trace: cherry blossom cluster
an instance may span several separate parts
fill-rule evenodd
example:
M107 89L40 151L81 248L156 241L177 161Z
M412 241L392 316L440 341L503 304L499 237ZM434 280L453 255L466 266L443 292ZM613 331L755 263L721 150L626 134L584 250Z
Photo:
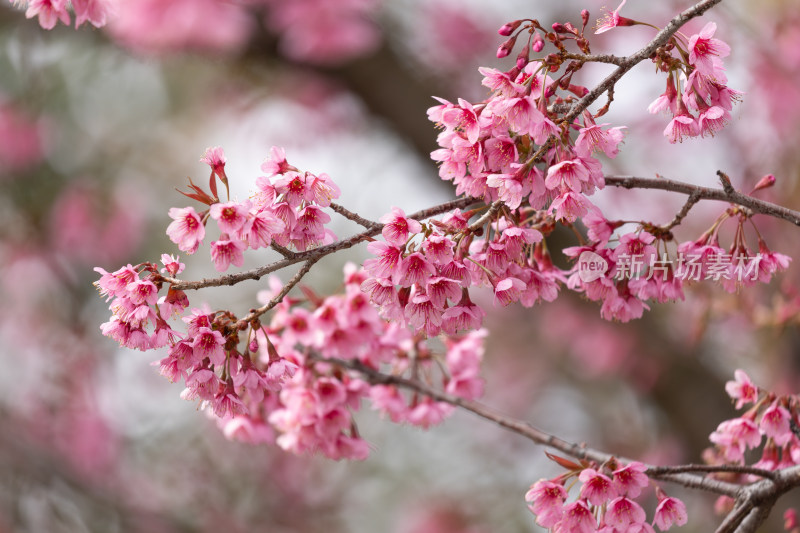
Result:
M106 25L109 16L115 8L116 0L9 0L13 4L26 8L26 18L38 17L40 27L50 30L60 21L66 25L71 25L71 16L70 11L74 12L76 28L87 22L98 28Z
M272 156L261 167L268 175L257 179L258 194L242 202L230 201L222 203L217 197L216 183L217 177L228 188L227 177L224 170L226 159L220 147L208 149L201 161L206 162L212 169L210 180L211 196L196 185L190 186L194 192L185 195L209 206L208 210L198 213L191 207L170 209L169 216L174 219L167 229L167 234L183 251L193 254L205 238L205 227L209 218L216 220L220 235L219 239L211 243L210 249L215 268L222 273L231 265L242 266L244 259L243 252L248 248L256 249L270 246L273 241L281 246L290 246L301 251L336 240L335 235L324 227L331 217L323 211L341 192L327 174L314 175L308 172L302 173L287 163L282 149L273 147ZM274 175L279 177L273 182Z
M608 221L597 210L582 218L588 233L589 242L583 245L564 249L565 255L579 261L566 285L594 301L602 302L601 314L604 318L624 321L641 317L649 299L660 303L684 299L683 286L695 280L716 280L729 292L733 293L746 286L751 286L759 282L769 283L775 273L786 269L791 259L783 254L772 252L758 233L758 253L754 253L748 246L745 234L745 223L753 221L745 211L737 208L730 208L723 213L701 237L694 241L685 241L677 246L675 258L667 245L675 239L671 232L644 222L636 231L615 235L615 230L623 225L623 221ZM731 246L726 250L720 246L719 231L726 221L736 223ZM584 260L588 256L601 262L603 270L588 273ZM617 241L613 248L609 247L610 241Z
M734 380L726 382L725 390L735 403L735 409L748 408L741 416L721 422L708 439L715 445L703 453L704 462L714 466L737 465L749 465L756 469L774 471L800 465L800 397L794 393L781 395L759 388L742 369L734 371ZM762 479L755 473L738 473L724 472L725 479L736 480L746 484ZM798 526L796 510L788 509L786 516L786 531L795 531ZM735 503L730 497L722 496L717 500L716 509L720 512L730 511ZM757 456L757 448L761 448L760 459L753 461Z
M295 0L291 2L268 0L171 0L167 9L163 0L138 0L134 2L115 0L8 0L13 4L24 9L27 18L37 18L41 28L51 30L60 22L69 26L74 13L76 29L87 22L98 28L105 27L113 38L125 46L141 52L158 52L192 49L227 51L241 48L254 29L250 10L266 10L265 25L279 36L279 47L285 56L312 64L328 65L346 62L374 51L381 41L381 31L373 19L381 0Z
M409 324L417 331L431 337L443 331L450 334L479 328L486 313L470 299L470 286L489 286L494 290L495 303L505 305L518 301L529 307L541 300L552 301L557 297L558 287L556 282L562 275L550 262L545 250L537 246L543 237L540 231L532 227L523 227L502 216L487 228L490 238L476 239L467 224L471 214L458 210L424 225L406 217L401 209L393 208L392 212L382 217L384 242L377 241L369 244L367 249L377 257L365 261L365 268L371 276L362 287L386 318Z
M709 22L699 32L687 38L680 33L657 51L653 59L658 69L668 74L665 92L648 107L649 113L669 112L673 117L663 132L671 143L681 142L685 137L713 135L730 122L732 105L740 100L742 93L728 87L722 59L730 54L729 44L714 37L717 27L715 23ZM624 0L613 12L607 13L597 24L596 33L602 33L621 26L645 25L655 27L647 23L620 16L619 12L628 0Z
M491 97L480 103L441 101L428 111L429 118L443 129L437 138L441 148L431 154L440 164L440 178L454 182L457 192L490 203L503 203L503 212L494 221L523 235L522 248L504 249L500 231L481 241L467 231L445 233L452 243L468 239L470 246L460 244L453 256L475 274L468 281L443 273L442 265L424 255L427 238L442 239L440 228L411 226L409 233L387 238L387 245L373 245L371 251L380 258L379 267L368 268L383 291L374 294L373 299L385 308L391 281L398 290L411 287L411 305L401 300L407 320L416 313L415 298L427 307L453 314L458 306L447 307L424 300L425 288L396 273L386 276L396 265L402 273L408 267L459 282L492 285L499 302L506 304L520 299L526 305L541 299L555 299L560 281L567 279L566 286L602 303L602 317L624 321L640 317L650 302L683 300L683 265L674 266L666 243L675 241L670 229L642 221L634 231L621 233L622 221L610 221L586 197L605 185L599 153L615 158L626 128L595 123L595 119L607 112L608 104L593 114L583 110L580 121L566 122L565 115L588 90L574 83L573 76L583 64L567 52L566 43L571 40L584 53L589 54L589 44L584 34L589 14L583 11L581 29L569 23L557 23L548 31L535 20L519 20L506 24L499 31L508 38L498 50L499 58L510 54L519 38L527 33L527 42L510 71L481 68L483 84L491 89ZM775 272L786 269L790 258L770 251L759 234L758 254L751 253L745 238L744 223L751 221L746 210L731 208L701 238L678 245L678 258L690 257L691 267L704 275L711 269L729 293L759 281L767 283ZM714 133L723 123L711 121L711 116L723 109L727 120L730 103L738 97L737 93L721 86L724 77L721 59L730 49L712 36L714 27L707 25L700 34L690 37L685 63L667 62L666 53L682 46L674 40L655 56L659 67L684 68L689 81L678 101L687 108L702 111L702 131ZM558 272L540 252L548 248L540 243L556 223L570 225L579 218L588 231L588 241L563 251L577 263L570 272ZM730 250L719 247L718 229L727 218L739 221ZM598 34L618 25L643 24L618 16L619 7L598 30ZM588 277L581 269L586 253L604 265L602 272ZM549 41L558 51L533 60L530 52L540 53ZM439 319L425 319L425 328L440 328ZM391 308L387 316L401 316ZM415 235L424 235L420 243L415 242Z
M332 458L365 459L370 447L359 435L352 413L360 408L361 400L370 400L374 409L398 423L405 422L426 428L442 421L454 407L418 394L403 392L395 383L368 383L358 370L387 371L388 375L421 381L463 398L474 399L484 392L480 370L485 332L474 322L460 328L419 331L417 317L405 322L386 319L362 289L372 278L362 269L347 265L343 292L323 299L304 287L305 298L290 297L278 278L271 278L271 288L258 294L263 307L241 320L230 311L191 308L186 294L172 286L185 267L178 258L164 254L161 272L156 264L129 265L111 273L99 268L98 290L111 304L112 317L100 330L123 346L144 351L168 346L167 355L157 363L163 376L186 385L181 397L196 402L218 421L225 435L250 442L276 441L280 447L297 453L318 452ZM256 179L257 193L243 202L219 202L217 182L229 187L224 151L210 147L201 160L210 166L209 192L189 181L191 191L183 194L209 207L199 213L192 207L169 209L173 220L166 232L181 251L195 253L204 240L207 221L215 220L221 236L210 245L212 261L219 272L242 264L244 249L270 246L288 254L287 246L302 251L336 240L322 225L331 219L323 210L340 191L328 176L301 172L287 162L282 148L273 148L261 168L267 175ZM429 289L432 298L443 301L459 296L462 290L442 281L438 289ZM420 223L395 214L395 224L386 224L389 235L401 220L413 228ZM169 326L178 316L185 325L185 333ZM439 244L441 258L447 255L444 237ZM263 324L260 317L271 308L270 322ZM427 340L438 335L439 346ZM168 293L158 297L165 284Z
M380 0L295 0L288 2L281 0L259 0L268 7L267 25L280 36L279 46L287 57L313 64L338 64L366 54L374 50L379 44L381 37L378 27L371 19L380 4Z
M183 291L169 289L165 296L159 298L158 294L161 288L160 277L157 264L145 263L135 267L130 264L110 273L99 267L94 269L102 276L95 284L101 295L111 302L112 318L100 326L103 334L115 340L122 346L143 351L164 347L177 336L166 321L174 314L181 313L189 304L188 299ZM175 276L182 271L185 266L176 257L163 254L162 259L165 272ZM141 273L147 273L146 277L142 280Z
M726 383L725 390L735 403L737 409L748 408L741 416L721 422L709 438L715 446L707 450L704 457L708 463L716 465L724 464L749 465L765 470L776 470L800 464L800 398L793 394L780 395L760 389L743 370L737 370L734 375L735 379ZM746 456L748 451L758 448L763 445L759 461L751 462ZM743 475L744 481L751 481L758 478L748 474Z
M622 465L613 459L599 466L586 463L578 464L560 457L550 456L569 471L552 479L542 479L533 484L525 496L531 511L536 517L537 524L555 533L579 532L584 533L652 533L657 526L663 532L675 525L685 525L688 519L685 504L679 499L669 496L658 486L654 486L658 502L651 521L647 521L647 513L637 499L644 499L646 495L644 491L652 482L646 473L647 467L638 461ZM568 503L570 488L574 486L576 478L580 485L576 499ZM571 482L569 489L566 482Z
M350 361L374 370L384 369L393 376L408 375L432 384L441 382L447 392L471 399L482 394L483 382L479 375L483 349L482 345L483 331L474 332L459 338L444 338L445 354L439 354L421 338L399 324L381 319L360 288L366 277L364 272L349 264L345 271L344 293L321 299L306 289L307 299L285 298L276 308L270 323L256 330L251 342L261 346L260 361L289 360L298 370L282 384L275 406L268 409L260 399L260 410L250 409L248 424L271 425L279 434L276 444L295 453L318 451L331 458L365 459L369 450L367 443L359 435L351 413L359 408L361 400L369 399L373 407L396 423L406 422L425 428L439 423L454 410L452 406L413 394L405 394L394 384L370 384L354 372L345 371L337 361ZM271 290L258 295L262 302L272 298L281 285L273 280ZM234 417L228 422L241 429L241 419Z
M713 135L730 122L733 104L740 100L742 93L728 87L722 58L730 54L730 47L723 41L713 37L716 30L716 23L708 22L698 34L692 35L686 43L681 43L676 39L661 51L655 61L660 70L668 73L666 91L647 108L652 113L666 112L671 114L672 118L663 133L671 143L681 142L685 137ZM673 47L678 52L679 58L672 55Z

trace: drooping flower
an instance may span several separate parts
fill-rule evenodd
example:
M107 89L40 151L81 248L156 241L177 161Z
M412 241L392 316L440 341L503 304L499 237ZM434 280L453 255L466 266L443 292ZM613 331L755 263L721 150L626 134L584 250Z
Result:
M205 236L205 228L200 217L192 207L185 208L171 208L168 213L170 217L174 220L167 228L166 233L173 242L177 244L180 250L190 254L194 254Z
M699 33L691 36L688 44L689 60L690 64L694 65L698 71L711 78L716 78L721 75L724 77L724 71L721 58L729 55L730 51L730 47L723 41L713 37L717 27L714 22L708 22Z
M617 8L612 12L608 12L600 19L597 22L595 34L600 34L619 26L628 26L632 25L633 21L619 15L619 12L628 0L623 0Z
M746 403L755 403L758 398L758 387L752 382L747 374L742 369L737 369L734 373L735 380L726 382L725 389L729 396L737 401L735 405L736 409L741 409Z
M674 525L681 526L687 524L688 518L685 504L679 499L671 497L667 497L660 493L659 496L660 500L656 509L654 519L654 523L661 531L665 531L669 529Z

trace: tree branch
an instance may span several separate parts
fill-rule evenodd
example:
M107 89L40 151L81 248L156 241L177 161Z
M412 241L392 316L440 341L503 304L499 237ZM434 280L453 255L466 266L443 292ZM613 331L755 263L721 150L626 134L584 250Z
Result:
M368 229L372 229L379 226L382 228L382 225L380 223L368 220L352 212L340 205L335 203L331 203L330 208L334 211L348 219L355 222Z
M751 210L755 213L768 215L788 221L800 227L800 212L743 194L735 190L731 187L729 191L704 187L688 183L671 180L664 178L648 178L628 176L606 176L605 181L606 185L631 189L656 189L696 196L699 199L703 199L723 201L742 206Z
M216 278L207 278L196 281L185 281L175 278L164 276L160 277L163 281L172 284L172 288L176 290L195 290L207 287L222 286L231 286L249 279L258 280L263 276L297 263L311 260L315 262L325 256L338 251L350 248L363 241L368 240L381 232L384 224L377 224L371 228L340 241L303 252L289 252L293 255L287 256L283 259L258 268L242 272L224 275ZM408 217L417 220L422 220L460 208L464 208L476 202L476 199L468 197L450 201L412 214Z
M528 423L506 416L495 410L478 402L462 398L433 389L417 381L382 373L355 360L345 360L312 356L315 360L335 364L360 373L372 384L394 385L420 393L438 401L444 402L466 410L530 440L537 444L550 447L574 458L594 461L601 464L611 459L612 455L577 444L569 442L539 429ZM676 483L691 488L699 489L721 495L726 495L734 498L740 494L741 486L739 485L688 473L662 473L650 466L646 474L652 478ZM627 462L631 460L623 458L616 458Z

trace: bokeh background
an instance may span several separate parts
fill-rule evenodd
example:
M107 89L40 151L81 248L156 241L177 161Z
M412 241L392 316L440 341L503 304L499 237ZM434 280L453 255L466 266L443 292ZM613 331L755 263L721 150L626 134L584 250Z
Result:
M149 364L156 356L120 349L98 331L108 312L92 287L95 265L110 270L177 252L165 235L168 207L188 205L176 191L190 177L203 181L209 169L198 161L207 146L224 147L234 195L242 199L254 190L260 164L274 145L283 146L296 167L330 174L343 190L339 203L373 220L397 204L409 213L453 197L429 158L437 133L424 114L437 97L478 101L487 96L477 66L510 67L493 55L502 40L495 31L505 22L521 18L577 22L584 7L597 19L606 5L596 0L489 2L454 0L127 0L104 29L58 27L47 32L7 0L0 3L0 532L189 532L240 531L453 533L538 531L522 497L531 483L560 471L531 443L462 412L430 432L393 425L366 410L357 417L363 434L374 445L371 457L363 463L337 463L319 458L293 457L271 446L255 447L230 441ZM601 321L598 307L564 292L557 302L530 309L498 308L488 319L485 402L569 440L655 463L699 462L710 431L735 413L723 387L736 368L744 368L758 383L782 392L797 391L800 362L798 264L767 288L730 295L714 284L697 284L683 305L657 306L634 324ZM664 80L643 63L619 84L608 121L630 128L620 156L606 165L607 174L662 176L712 186L719 168L745 193L766 173L775 174L778 184L760 197L798 209L800 166L800 16L793 1L728 0L707 15L734 50L726 62L732 87L747 92L728 128L714 138L669 145L661 134L667 119L646 114L646 106L662 92ZM664 193L604 190L596 198L610 217L667 222L684 200ZM594 52L632 53L648 41L652 29L619 28L596 38ZM318 292L336 291L345 261L363 259L365 249L322 261L308 278ZM758 216L757 225L772 249L796 256L800 229ZM629 1L623 15L661 25L690 2ZM210 304L248 310L267 280L206 293ZM672 489L689 505L690 523L684 531L709 531L714 523L711 497ZM726 206L708 203L697 206L676 233L680 239L696 239ZM193 280L213 273L206 257L191 257L184 276ZM586 68L584 85L600 79L608 67ZM270 260L268 252L249 255L245 269ZM356 228L339 221L333 231L344 237ZM704 22L694 21L685 32L697 32Z

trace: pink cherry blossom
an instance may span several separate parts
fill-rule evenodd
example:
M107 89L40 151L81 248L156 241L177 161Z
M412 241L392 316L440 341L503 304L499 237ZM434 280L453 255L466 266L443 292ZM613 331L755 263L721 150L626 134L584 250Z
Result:
M665 129L664 134L672 144L683 141L684 137L695 137L699 135L700 131L695 118L689 114L685 107L681 109L683 105L679 100L678 108L678 112L669 123Z
M116 14L116 4L117 0L70 0L76 17L75 27L77 28L87 21L97 28L105 26L110 17Z
M567 492L562 484L547 480L542 479L533 484L525 496L525 500L530 503L529 508L537 517L537 524L543 527L551 528L562 518L564 510L564 503L568 496Z
M618 151L618 146L622 141L625 127L614 127L604 131L602 127L608 125L607 123L598 125L593 123L590 118L586 120L590 123L580 130L579 135L575 142L575 150L578 155L582 157L589 157L594 151L603 151L607 157L612 158L616 157Z
M185 266L179 259L177 256L168 254L162 254L161 261L164 266L162 272L168 273L173 276L180 274L184 270Z
M236 234L242 227L248 219L248 206L235 202L229 202L225 203L217 203L210 206L209 214L211 218L215 219L219 226L220 232L225 233Z
M557 189L564 190L567 188L575 192L580 192L582 188L582 182L589 180L589 174L588 170L579 159L565 159L556 164L549 167L547 173L545 184L548 189Z
M222 234L218 240L211 243L211 257L215 267L218 272L225 272L231 264L239 267L244 264L244 260L243 251L246 246L243 242L231 238L226 234Z
M526 287L525 283L520 279L513 277L508 277L498 281L495 285L494 290L495 296L494 301L495 305L499 305L506 306L516 301L520 298L522 292Z
M406 257L400 265L397 283L403 287L409 287L414 284L424 286L428 280L434 275L436 271L435 266L431 263L419 252L414 252Z
M591 504L597 506L603 505L606 502L611 500L617 496L617 491L611 479L592 468L586 468L579 474L579 479L583 484L580 490L580 497L586 500Z
M212 171L219 175L224 174L224 168L227 161L223 148L219 147L208 147L200 161L207 164L211 167Z
M730 51L730 47L724 42L713 37L717 27L714 22L708 22L699 33L690 37L688 46L689 58L689 62L696 67L698 71L712 78L717 77L723 70L721 58L729 55Z
M561 194L553 200L549 211L555 211L555 218L558 220L564 220L568 222L574 222L577 218L585 215L595 206L583 195L570 190Z
M67 10L67 0L30 0L26 12L26 18L38 17L39 23L41 27L48 30L53 29L59 20L66 25L70 24L70 16Z
M665 531L669 529L674 525L681 526L685 525L688 521L688 517L685 505L681 500L671 497L665 497L660 499L654 515L654 523L661 531Z
M295 167L291 167L286 160L285 150L281 147L272 146L270 150L270 156L261 164L261 170L267 173L267 177L271 177L277 175L285 173Z
M597 22L595 34L600 34L610 30L616 27L626 25L627 19L619 16L619 12L628 0L622 0L619 6L612 12L607 12L602 19L598 20Z
M561 519L556 523L552 529L553 533L594 533L597 528L597 523L591 511L584 500L578 500L564 506Z
M603 519L605 524L621 530L637 524L643 524L646 519L646 514L643 508L636 502L626 497L619 497L609 502Z
M792 416L786 408L774 401L763 413L759 426L765 435L773 439L776 445L781 446L785 445L794 437L790 427L790 423Z
M737 369L734 373L735 380L726 382L725 389L729 396L737 401L735 405L736 409L741 409L746 403L755 403L758 399L759 388L753 384L748 375L742 369Z
M382 230L382 234L388 243L401 248L405 246L406 242L411 235L419 233L422 229L421 224L417 221L406 217L405 212L401 209L397 207L392 207L391 213L385 214L379 219L384 225Z
M190 254L194 254L205 236L205 228L200 217L195 211L193 207L180 208L171 208L168 215L174 220L167 228L166 233L174 243L178 244L179 249Z
M650 481L648 477L645 473L647 468L644 464L634 461L618 469L613 472L613 483L619 494L625 496L632 498L638 497L641 493L642 489L647 487Z
M199 329L193 340L192 345L196 355L199 359L207 358L215 365L222 365L225 361L225 354L223 347L225 342L222 334L218 331L204 327Z

